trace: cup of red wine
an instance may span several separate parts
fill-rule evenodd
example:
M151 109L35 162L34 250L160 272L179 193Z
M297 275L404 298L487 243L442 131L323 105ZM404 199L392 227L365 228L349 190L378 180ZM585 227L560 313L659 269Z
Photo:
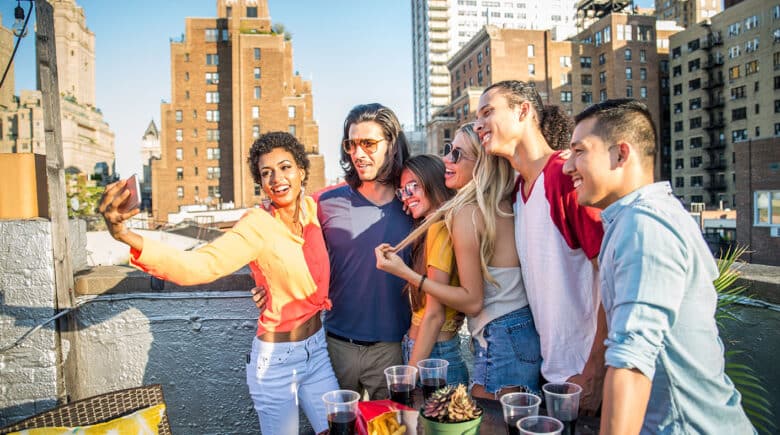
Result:
M579 385L568 382L552 383L545 384L542 388L545 396L545 400L547 415L555 418L564 424L563 435L574 435L578 415L580 396L582 389Z
M443 359L430 358L430 359L421 360L417 364L419 371L423 394L424 399L426 400L437 390L447 385L447 373L449 362Z
M328 421L329 435L356 435L357 405L360 397L357 392L349 390L335 390L326 393L321 397L326 407Z
M535 394L516 392L518 393L509 393L501 396L500 401L502 408L504 420L507 427L507 431L509 435L516 435L520 433L516 423L521 419L530 416L534 416L538 415L539 407L541 402L541 398Z
M562 422L552 417L544 416L528 416L517 421L517 429L521 435L557 435L561 434L564 426Z
M413 407L413 401L412 394L416 383L417 375L417 368L406 365L390 366L384 370L387 380L388 387L390 394L390 399L395 402L406 406Z

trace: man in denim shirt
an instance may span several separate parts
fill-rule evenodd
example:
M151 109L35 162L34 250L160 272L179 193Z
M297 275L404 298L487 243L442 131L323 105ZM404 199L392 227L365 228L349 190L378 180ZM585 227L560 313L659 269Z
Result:
M605 234L599 259L602 299L607 315L608 330L606 361L608 368L605 380L601 434L659 433L664 434L750 434L755 432L741 407L741 396L724 372L723 348L714 318L717 296L712 283L719 272L698 227L673 194L668 182L652 183L657 135L647 106L634 100L610 100L590 107L576 117L577 124L572 137L572 153L563 170L571 176L581 204L603 209L602 216Z

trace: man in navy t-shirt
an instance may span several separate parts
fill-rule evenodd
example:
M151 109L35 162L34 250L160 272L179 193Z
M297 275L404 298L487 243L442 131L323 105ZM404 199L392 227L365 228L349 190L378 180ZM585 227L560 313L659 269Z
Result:
M334 369L341 388L360 392L367 391L372 400L388 398L384 368L402 363L401 341L410 324L410 309L407 295L403 293L404 281L375 267L374 247L382 243L396 244L408 235L413 223L394 194L403 165L409 154L407 142L396 116L390 109L379 104L367 104L354 107L345 119L340 163L345 171L346 185L322 193L319 199L318 215L323 231L331 264L330 297L334 306L324 316L329 351ZM408 250L403 256L408 261Z

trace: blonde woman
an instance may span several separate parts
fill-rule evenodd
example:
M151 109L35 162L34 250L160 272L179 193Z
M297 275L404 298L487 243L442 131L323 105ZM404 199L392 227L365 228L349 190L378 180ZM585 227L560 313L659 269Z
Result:
M452 143L445 144L445 184L450 188L459 190L454 198L443 205L396 247L384 244L377 247L377 267L403 278L442 303L466 314L475 354L475 361L472 379L472 396L495 399L508 392L539 389L539 371L541 363L539 340L529 308L514 240L514 222L510 200L514 185L514 171L506 160L487 155L480 146L472 124L468 123L459 128ZM394 252L406 246L427 231L430 226L443 218L451 236L460 284L455 286L425 278L407 266Z

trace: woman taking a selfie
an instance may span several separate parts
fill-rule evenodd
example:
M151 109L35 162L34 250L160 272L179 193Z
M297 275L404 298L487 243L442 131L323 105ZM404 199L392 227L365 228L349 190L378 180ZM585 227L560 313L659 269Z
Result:
M303 194L309 163L304 146L288 133L274 132L261 135L250 148L249 166L254 180L271 200L269 210L258 208L250 210L226 233L209 244L193 251L182 251L134 233L125 226L125 221L140 211L136 209L125 213L120 210L130 194L124 180L108 185L99 208L113 237L131 247L131 264L157 277L183 285L208 283L232 273L249 263L256 285L269 289L267 306L258 319L258 328L247 367L247 381L263 434L286 434L298 432L298 400L316 432L324 431L328 425L322 394L339 388L327 352L324 332L319 315L321 310L331 308L328 297L329 263L314 201Z

